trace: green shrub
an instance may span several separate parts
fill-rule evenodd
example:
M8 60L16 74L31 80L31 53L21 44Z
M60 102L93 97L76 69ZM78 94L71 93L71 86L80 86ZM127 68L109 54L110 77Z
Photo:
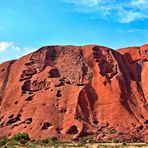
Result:
M16 141L24 140L29 141L30 139L28 134L26 133L19 133L15 135L14 135L12 139Z
M0 147L6 145L7 142L9 142L5 139L1 139L0 142Z
M95 142L94 136L93 135L89 135L86 139L86 141L90 142L91 143Z
M42 143L47 144L49 143L49 139L46 139L42 140Z
M52 137L49 139L47 138L42 140L42 143L45 144L53 145L57 142L57 138L56 137Z
M36 146L41 144L41 141L37 140L33 140L35 141L32 141L27 144L28 146L28 148L36 148Z
M122 145L125 146L128 144L125 142L123 142Z
M29 140L21 139L18 141L22 144L26 144L28 141Z
M114 138L113 143L119 143L120 142L119 139L115 139Z
M87 135L89 136L79 138L79 142L82 144L86 144L87 142L90 143L94 143L95 141L95 140L93 135Z
M57 138L55 137L51 137L50 139L51 141L56 142L57 140Z
M81 137L80 139L79 137L79 142L83 145L84 143L85 145L87 140L86 137Z

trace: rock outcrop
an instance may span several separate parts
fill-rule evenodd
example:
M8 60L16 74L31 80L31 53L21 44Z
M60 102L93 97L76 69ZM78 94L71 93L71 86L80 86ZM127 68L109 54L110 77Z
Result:
M0 137L10 137L19 132L25 132L29 134L32 139L43 139L47 137L56 137L62 140L70 140L93 134L96 140L101 141L108 141L117 138L121 141L128 141L132 142L139 141L148 141L148 58L148 44L138 47L132 47L115 50L106 47L94 45L82 46L46 46L41 48L35 52L27 55L17 60L10 61L0 64Z

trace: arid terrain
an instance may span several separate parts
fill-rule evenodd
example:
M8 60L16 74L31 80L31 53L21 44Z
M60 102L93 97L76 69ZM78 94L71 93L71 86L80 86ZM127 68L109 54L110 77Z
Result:
M46 46L17 60L8 61L4 63L0 64L0 138L10 138L17 133L28 133L31 140L35 140L55 137L61 141L75 141L82 137L93 135L95 140L101 142L106 142L116 140L120 142L148 142L148 44L138 47L131 47L114 50L107 47L97 45L75 46Z

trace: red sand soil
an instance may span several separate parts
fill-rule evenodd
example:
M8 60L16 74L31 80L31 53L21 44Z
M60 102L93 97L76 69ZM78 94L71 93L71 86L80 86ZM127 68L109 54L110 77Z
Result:
M46 46L41 48L35 52L27 55L17 60L10 61L0 64L0 138L5 137L10 137L19 132L23 132L28 133L31 139L43 139L49 137L56 137L61 140L70 140L93 134L98 141L108 141L117 138L122 141L128 141L132 142L139 141L148 141L148 58L148 44L138 47L132 47L115 50L106 47L94 45L80 46Z

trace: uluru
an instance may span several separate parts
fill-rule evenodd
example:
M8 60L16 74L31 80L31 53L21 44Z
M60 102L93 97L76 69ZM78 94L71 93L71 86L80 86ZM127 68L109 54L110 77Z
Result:
M0 64L0 138L6 137L10 138L17 133L28 133L32 140L54 137L60 140L76 140L80 137L91 135L94 135L96 141L108 141L117 138L122 142L124 141L135 142L148 142L148 44L140 46L136 46L114 50L104 46L97 45L75 46L60 46L56 45L52 46L45 46L32 53L24 56L17 60L8 61Z

